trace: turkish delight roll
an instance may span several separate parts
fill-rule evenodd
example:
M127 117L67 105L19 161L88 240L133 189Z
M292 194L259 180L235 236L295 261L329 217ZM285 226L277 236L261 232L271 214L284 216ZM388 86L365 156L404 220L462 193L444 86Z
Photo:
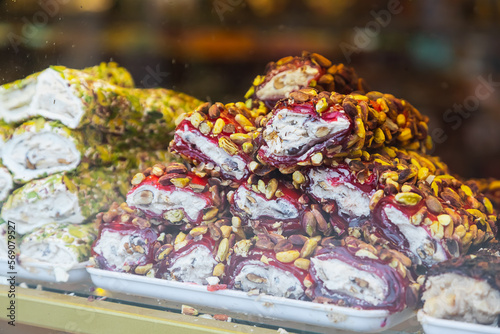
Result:
M322 248L317 250L310 260L310 278L312 282L305 293L315 302L328 303L361 309L385 309L391 312L399 312L406 308L416 306L420 286L414 282L408 269L411 265L410 259L398 252L385 249L378 249L357 239L347 236L342 242L323 244Z
M121 185L125 184L128 174L115 172L111 173L105 170L93 170L75 175L61 173L55 174L45 178L32 181L15 190L7 199L2 208L1 217L6 221L10 220L16 222L16 231L21 234L28 233L39 227L48 223L69 223L78 224L93 216L121 196L120 189Z
M282 178L275 178L267 177L261 178L256 175L252 175L246 182L241 183L234 193L231 199L231 212L240 219L242 224L246 227L250 227L255 232L275 232L279 234L287 235L304 232L302 225L302 219L306 210L306 203L300 192L294 188L291 182L287 182Z
M159 263L157 277L164 279L194 283L202 285L218 285L223 274L225 265L230 248L235 239L235 235L230 233L230 227L223 232L218 226L211 224L199 226L194 228L188 233L179 232L176 236L173 243L173 248L167 251L168 255L162 257L160 251L155 258Z
M294 299L306 299L305 293L308 282L308 271L310 263L309 258L317 246L317 238L309 239L301 235L294 235L287 238L277 235L259 234L251 240L241 240L234 245L233 252L229 258L226 273L226 280L228 287L254 294L263 293L279 297L284 297Z
M175 225L186 230L203 223L214 222L224 216L226 211L225 190L217 181L206 176L201 178L189 170L186 166L180 163L172 163L167 165L157 164L135 175L132 180L133 187L127 195L127 204L132 208L138 210L148 217L157 220L166 225Z
M0 118L9 123L15 123L27 120L32 117L41 116L49 119L58 120L69 127L74 128L78 126L81 118L81 102L78 96L78 90L88 82L96 80L104 80L110 84L132 88L134 84L132 77L124 68L118 67L116 63L110 62L80 70L71 69L61 66L52 66L44 70L12 83L6 84L0 87Z
M406 148L425 150L432 143L427 133L427 119L406 101L397 99L391 95L373 92L364 95L358 94L344 95L336 93L320 92L310 88L292 92L288 99L280 101L262 122L264 128L257 140L259 146L258 159L267 164L279 168L282 173L290 173L296 170L299 166L312 165L316 166L327 163L332 159L359 158L363 150L376 148L385 145L395 145Z
M500 318L500 258L496 256L480 255L470 255L462 257L455 258L438 264L429 269L422 293L423 311L428 315L433 317L486 325L498 326Z
M253 119L261 112L256 109L248 109L243 103L224 105L219 102L210 106L205 104L185 117L177 126L174 138L170 144L170 149L176 153L214 175L220 175L227 179L240 181L248 177L250 171L254 172L258 164L252 161L254 150L253 140L256 134L256 125Z
M97 236L97 231L93 223L90 223L81 225L71 224L49 223L40 227L23 237L19 247L19 260L22 265L29 265L35 262L48 264L54 266L67 270L82 262L89 261L91 246Z
M14 186L13 180L12 176L10 172L7 168L3 166L2 161L0 158L0 203L1 203L6 200L12 190Z
M348 94L354 91L367 91L366 84L363 79L359 78L353 69L342 64L334 64L328 59L323 56L316 53L303 52L302 56L298 57L289 56L268 64L264 75L260 75L255 78L252 86L246 94L244 98L251 98L264 102L271 109L276 103L276 102L284 98L288 98L289 94L294 91L309 87L313 87L321 91L325 90L333 93L333 91L344 94Z
M96 224L100 225L98 236L92 247L92 254L93 260L97 268L113 271L131 273L142 275L148 274L153 267L155 246L160 234L157 230L153 228L148 220L134 215L133 210L127 207L125 203L119 206L115 201L107 212L99 213L96 218Z

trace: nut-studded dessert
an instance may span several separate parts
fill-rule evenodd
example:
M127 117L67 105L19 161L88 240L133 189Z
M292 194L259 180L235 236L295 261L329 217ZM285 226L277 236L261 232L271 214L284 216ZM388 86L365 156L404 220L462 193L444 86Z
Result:
M158 231L152 228L150 222L146 219L136 216L133 210L127 207L125 203L119 206L115 201L107 212L99 213L96 218L96 224L100 226L98 238L94 243L92 249L93 261L98 268L120 272L134 273L140 275L145 275L153 268L154 258L154 247L159 236Z
M499 256L483 255L471 255L463 257L452 259L433 266L428 272L422 294L423 310L427 315L438 318L488 325L498 326L500 318L500 260Z
M228 287L256 294L263 293L275 296L296 299L306 299L305 292L308 281L309 257L317 245L317 238L309 239L301 235L293 235L288 238L274 234L259 234L252 239L242 239L235 244L232 253L229 258L226 273L226 280Z
M158 164L147 168L133 177L131 182L133 186L127 196L127 204L133 209L137 209L147 217L155 220L158 224L173 225L177 226L184 230L188 230L195 226L213 222L227 215L225 196L225 190L218 180L206 176L200 177L180 163L171 163L166 165Z
M395 312L400 311L407 307L412 307L416 306L420 286L414 282L408 269L411 265L410 259L396 251L386 249L376 248L357 239L347 236L342 242L325 240L321 243L322 247L316 251L310 260L310 283L306 293L314 302L328 303L365 309L385 309Z
M247 181L242 183L234 192L231 197L231 211L235 216L233 220L234 225L242 225L246 227L250 227L255 233L259 232L275 232L283 235L287 235L304 232L301 222L306 211L307 198L301 198L302 194L294 188L291 182L282 178L268 177L259 177L254 174Z
M492 203L498 211L500 208L500 180L491 178L487 179L474 179L465 181L466 185L467 185L476 192L480 192L484 194Z
M271 62L266 66L266 74L257 76L254 80L252 86L246 94L244 98L252 98L259 101L263 101L270 108L274 107L277 101L288 97L291 92L309 87L318 89L320 91L339 92L337 93L348 94L354 91L367 92L366 84L362 78L359 78L353 69L342 64L332 64L332 62L323 56L316 53L303 52L302 57L285 57L275 62Z
M331 159L354 158L360 157L363 150L372 149L388 145L395 145L399 147L424 151L432 146L427 131L428 118L422 115L408 102L395 98L391 95L377 92L371 92L364 95L358 94L344 95L336 93L321 92L311 88L292 92L288 99L278 102L271 113L267 114L265 119L261 121L263 125L262 136L258 138L259 143L258 160L278 168L283 173L292 173L298 166L327 164Z
M39 227L48 223L66 223L79 224L92 217L118 199L122 197L120 190L126 182L128 175L122 171L121 173L117 171L112 172L103 169L87 171L76 175L61 173L54 174L45 178L32 181L15 190L7 199L1 211L1 217L6 221L10 220L16 222L16 231L21 234L28 233Z
M249 176L254 148L253 141L257 134L254 118L267 112L266 108L260 108L249 109L242 103L224 105L220 103L211 104L205 103L184 118L177 126L174 138L170 144L170 149L184 158L194 163L200 168L216 176L222 175L225 179L242 180Z

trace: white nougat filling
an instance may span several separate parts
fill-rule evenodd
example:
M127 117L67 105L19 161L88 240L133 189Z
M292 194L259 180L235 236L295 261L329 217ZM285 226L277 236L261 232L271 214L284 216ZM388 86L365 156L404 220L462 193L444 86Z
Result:
M46 118L60 121L67 126L73 129L78 126L84 113L83 104L67 81L56 71L50 68L43 71L38 77L36 89L36 93L34 94L31 106L32 114L36 115L40 115Z
M129 206L137 208L142 211L150 212L158 216L162 216L164 212L171 210L182 209L187 216L192 221L196 221L201 211L208 206L206 200L195 194L190 192L177 190L169 192L161 190L151 185L147 184L139 187L127 196L127 203ZM140 204L136 202L142 191L147 191L151 192L153 196L150 204Z
M63 243L58 243L53 239L48 239L50 240L39 242L23 242L20 246L20 254L19 258L21 262L26 261L32 262L34 261L41 262L53 265L58 265L68 267L78 264L77 255L72 251L66 247L65 247Z
M175 132L185 142L195 146L197 150L201 152L211 160L218 166L220 166L222 173L233 177L240 181L244 177L246 169L246 163L242 158L237 155L232 156L216 144L208 140L202 136L192 132L187 127L183 130L180 129Z
M130 255L125 245L127 243L132 246L131 235L129 234L121 234L121 233L108 230L104 230L101 234L93 249L98 254L105 258L109 266L113 267L120 270L126 265L133 265L140 263L146 259L146 255L138 252L133 252Z
M71 139L50 131L48 125L38 132L27 132L12 137L5 145L2 151L3 162L13 174L15 180L26 181L63 171L70 171L75 169L80 163L81 155L77 149L75 144Z
M311 260L317 273L317 278L322 281L325 288L331 291L337 291L364 300L373 305L378 305L384 300L389 288L385 282L379 277L367 271L357 269L339 260L335 259L321 260L315 257L311 258ZM324 291L326 296L329 291Z
M191 252L180 257L173 263L169 269L171 275L178 281L195 283L201 285L206 284L206 278L212 276L214 266L217 264L209 249L203 246L199 246L194 248Z
M295 91L308 86L309 82L319 73L318 69L306 65L296 69L284 71L277 74L256 92L257 98L261 100L276 100L287 97L291 91Z
M16 224L16 231L21 234L29 233L35 229L49 223L55 222L66 223L80 223L84 221L81 211L79 201L77 195L69 192L65 186L61 186L41 192L28 203L19 203L9 208L3 208L1 215L5 221L14 221Z
M387 217L391 223L397 226L399 230L408 241L410 250L416 257L421 259L424 264L431 265L437 262L441 262L447 259L446 252L439 242L434 242L426 230L422 227L411 224L410 219L394 206L388 205L383 209ZM427 244L434 244L434 246L428 246L433 249L435 248L434 254L428 254L430 255L422 259L417 250Z
M485 325L496 324L500 314L500 292L492 287L485 281L475 279L453 273L446 273L439 275L429 277L426 283L426 289L423 294L422 299L424 303L423 309L426 314L437 318L450 319L474 323L487 324Z
M370 214L369 204L370 200L370 194L366 193L350 183L346 182L340 182L337 184L333 184L327 180L334 178L342 177L338 172L334 171L311 169L309 173L309 177L312 182L311 185L311 192L316 198L327 200L334 200L338 207L338 212L343 215L346 215L352 218L361 217L368 217Z
M288 201L282 198L270 200L257 195L240 185L234 197L235 199L235 203L239 209L245 212L250 219L258 219L261 217L272 217L277 220L284 219L290 219L297 218L299 214L298 210Z
M299 280L290 273L282 270L273 266L264 266L258 261L252 261L245 265L240 272L235 278L235 283L242 291L249 291L257 289L262 293L265 293L274 296L298 299L302 297L304 293L304 290ZM258 276L258 279L249 279L250 275Z
M59 120L65 125L73 129L78 126L84 113L83 104L81 100L76 95L75 91L61 75L54 69L48 68L34 78L30 79L23 87L17 88L12 87L8 89L4 87L0 88L0 117L7 122L18 122L36 116L42 116L48 119Z
M10 192L13 188L13 183L12 176L8 170L6 168L0 167L0 202L5 201L8 196Z
M350 123L347 117L338 117L336 121L328 122L321 119L313 118L310 114L293 113L286 109L279 109L273 119L272 123L267 126L263 133L263 137L269 149L267 154L273 154L279 156L295 155L302 150L307 151L308 147L320 142L324 141L336 134L349 128Z

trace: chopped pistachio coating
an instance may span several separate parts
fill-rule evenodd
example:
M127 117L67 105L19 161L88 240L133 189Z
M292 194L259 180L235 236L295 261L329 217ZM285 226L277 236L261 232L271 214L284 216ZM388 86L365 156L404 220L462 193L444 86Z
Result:
M2 219L16 221L16 228L17 232L24 234L49 222L68 223L81 223L97 214L102 209L107 207L114 201L123 199L122 193L128 186L128 172L113 171L109 169L98 169L75 174L58 173L42 179L32 181L17 189L9 196L2 209Z
M53 66L24 78L0 87L0 118L9 123L15 123L23 121L35 116L42 116L53 119L59 120L70 127L78 125L79 119L73 119L72 114L79 101L73 94L77 91L71 86L80 84L84 81L101 80L110 84L130 88L135 87L131 76L124 68L118 67L116 63L102 63L99 65L81 70L70 69L63 66Z
M90 258L91 246L96 237L97 233L95 226L91 223L81 225L71 224L49 223L24 236L19 246L20 250L19 258L21 262L30 260L35 261L44 262L55 265L72 265L86 261Z

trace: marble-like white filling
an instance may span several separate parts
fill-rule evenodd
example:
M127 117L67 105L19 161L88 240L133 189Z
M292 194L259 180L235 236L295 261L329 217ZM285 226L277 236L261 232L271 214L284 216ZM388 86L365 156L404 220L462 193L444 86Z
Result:
M246 169L246 163L242 158L237 155L232 156L216 144L210 141L206 138L191 131L186 127L184 130L177 130L176 134L185 142L195 146L197 150L215 163L215 165L220 166L221 170L221 173L231 176L240 181L244 177Z
M164 212L172 210L182 209L187 216L191 221L195 221L198 219L200 212L208 206L206 200L195 194L187 191L176 190L169 192L162 190L160 190L153 186L148 184L146 184L137 188L131 193L127 195L127 204L132 207L138 208L139 210L151 213L158 216L162 216ZM138 194L144 191L150 191L153 195L152 202L149 204L138 204L136 201Z
M288 201L282 198L270 200L260 196L258 196L241 185L237 190L235 196L235 203L239 209L246 213L250 219L258 219L265 216L272 217L277 220L284 219L292 219L298 217L299 214L296 208ZM249 197L254 199L255 202L249 200Z
M0 87L0 119L3 119L6 123L18 122L26 119L31 116L31 102L36 90L36 78L31 78L21 87L10 87L8 90L4 87Z
M339 260L335 259L321 260L315 257L311 258L311 260L317 273L317 278L322 281L325 288L331 291L337 291L365 301L373 305L378 305L384 300L389 288L381 278L367 271L357 269ZM367 286L361 286L356 282L356 278L362 280ZM329 294L326 290L322 293Z
M27 203L20 203L9 208L3 208L1 215L5 221L12 221L16 223L16 232L23 234L28 233L48 223L58 222L63 223L81 223L84 219L81 213L78 197L66 189L54 189L53 192L42 194L38 197Z
M5 165L14 175L14 179L24 181L28 181L45 175L49 175L63 171L70 171L74 169L79 165L81 157L80 153L77 149L75 144L71 139L43 129L39 133L28 132L12 137L5 145L2 151L2 157Z
M273 154L279 156L297 155L300 152L306 152L310 146L328 139L336 134L349 128L350 124L349 120L345 117L338 117L336 121L327 122L319 118L313 118L310 114L295 113L291 112L287 109L279 109L273 119L272 123L265 128L263 133L263 137L268 147L268 154Z
M34 261L41 262L53 265L58 265L66 267L70 267L78 263L78 260L76 254L66 247L65 247L63 243L54 243L53 239L48 241L36 242L22 242L20 246L20 254L19 258L21 262L26 261L32 262Z
M128 253L124 245L127 243L131 246L133 245L131 235L107 230L104 230L101 234L94 248L94 252L105 258L109 266L113 267L121 271L125 265L133 265L140 263L146 259L146 255L138 252L132 252L132 254Z
M292 92L308 86L310 81L319 73L318 69L307 65L305 65L297 69L284 71L277 74L273 77L265 84L257 90L256 95L259 100L278 100L287 97Z
M298 299L303 296L304 290L299 280L292 274L270 265L265 267L260 261L249 261L249 263L244 266L235 278L235 285L240 289L247 292L256 289L263 293L274 296ZM258 283L247 278L248 274L252 274L260 277L264 279L262 283Z
M455 320L488 325L497 323L500 315L500 292L492 287L485 281L475 279L453 273L447 273L429 277L426 283L425 290L422 297L424 304L423 309L426 314L438 318Z
M392 205L388 205L383 209L387 217L392 224L396 225L408 242L410 250L416 257L421 259L424 264L431 265L437 262L441 262L447 259L447 257L444 249L439 242L433 242L427 231L423 227L412 225L408 217L407 217L399 210ZM435 253L430 257L421 258L416 249L426 244L435 244Z
M12 175L10 173L6 168L0 167L0 202L5 201L13 187Z
M67 126L74 129L78 126L84 113L82 101L76 95L73 89L66 80L61 77L61 74L51 68L45 70L38 76L37 81L36 89L31 106L31 115L40 115L46 118L60 121Z
M170 273L177 281L194 283L202 285L207 283L206 278L212 276L214 266L217 264L209 249L203 246L198 246L187 254L178 258L169 268Z
M348 182L336 184L331 184L327 179L340 177L340 174L334 171L311 169L309 173L309 177L312 182L311 185L311 193L316 197L320 199L330 200L334 200L338 207L338 212L343 215L346 215L352 218L361 217L368 217L370 214L369 204L370 200L370 195Z

